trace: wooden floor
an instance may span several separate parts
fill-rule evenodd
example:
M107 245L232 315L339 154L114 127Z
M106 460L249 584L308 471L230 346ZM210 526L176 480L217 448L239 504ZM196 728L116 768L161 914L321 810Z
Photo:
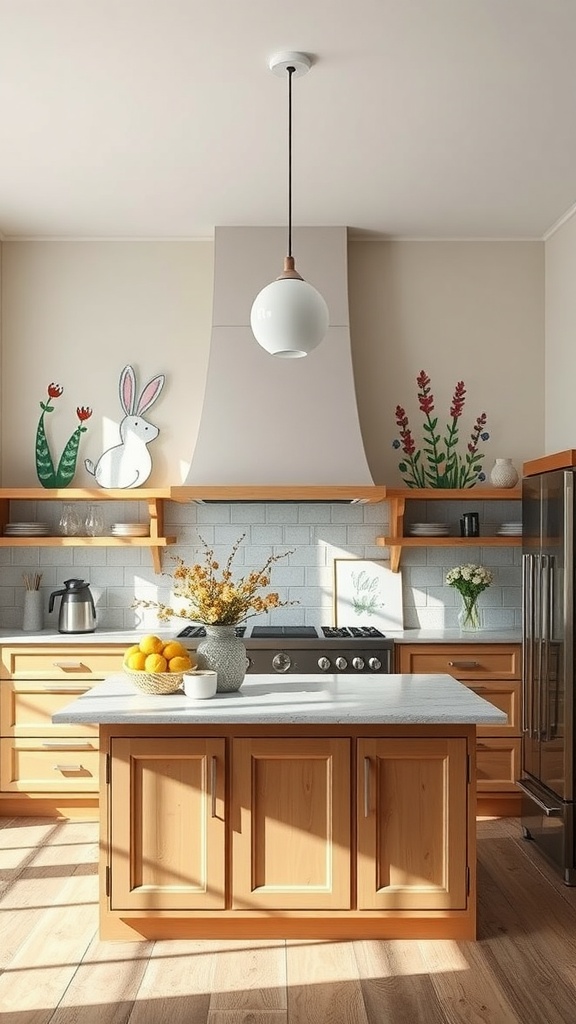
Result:
M23 818L0 820L0 1021L4 1024L273 1024L543 1024L576 1024L576 890L565 887L521 834L516 819L479 822L479 942L432 941L173 941L137 943L100 943L97 936L96 875L97 825L90 822L63 823Z

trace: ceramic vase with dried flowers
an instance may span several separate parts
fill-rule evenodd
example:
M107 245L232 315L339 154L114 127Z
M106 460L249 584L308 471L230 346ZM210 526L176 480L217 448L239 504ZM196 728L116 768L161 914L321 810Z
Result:
M261 569L252 571L238 580L233 580L232 563L245 535L244 533L234 545L220 576L215 575L220 568L213 549L200 537L204 550L204 564L187 565L179 556L175 557L176 567L171 576L174 581L174 597L184 601L183 607L175 608L153 601L137 600L135 606L156 609L159 621L167 621L175 616L203 624L206 629L206 638L199 643L197 650L198 667L217 671L217 692L237 691L243 683L246 669L246 647L236 634L235 626L254 616L285 605L299 603L295 601L282 601L277 593L271 592L263 595L259 592L270 585L270 571L274 563L293 552L270 555Z

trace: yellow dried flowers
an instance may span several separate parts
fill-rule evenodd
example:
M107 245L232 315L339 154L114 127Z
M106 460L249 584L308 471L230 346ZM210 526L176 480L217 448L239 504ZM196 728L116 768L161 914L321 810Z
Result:
M174 616L210 625L234 625L254 616L285 605L299 603L295 601L281 601L277 593L259 594L260 589L270 586L270 569L274 563L293 552L289 551L269 557L260 571L253 571L238 580L234 580L231 565L246 534L243 534L235 543L219 579L216 574L221 567L214 557L214 550L200 537L205 550L204 564L186 565L181 557L175 556L176 567L172 574L168 573L174 581L174 597L186 601L185 607L176 609L158 602L142 600L135 601L136 606L156 609L159 621L167 621Z

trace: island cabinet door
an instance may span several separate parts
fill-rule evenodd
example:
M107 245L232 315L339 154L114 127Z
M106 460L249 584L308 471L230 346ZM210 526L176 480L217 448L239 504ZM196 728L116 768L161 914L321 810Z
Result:
M351 906L350 855L350 741L346 739L275 739L234 740L231 817L233 880L233 909L245 911L269 909L343 909Z
M466 739L415 739L358 739L357 824L358 859L358 909L392 910L465 909L467 901L467 753Z
M111 740L109 865L110 869L110 906L112 910L145 909L149 910L222 909L225 904L225 742L220 739L115 739Z

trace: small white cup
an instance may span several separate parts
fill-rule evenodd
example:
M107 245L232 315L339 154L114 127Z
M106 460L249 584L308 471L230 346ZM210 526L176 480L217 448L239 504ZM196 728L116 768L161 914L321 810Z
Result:
M183 685L186 696L193 699L207 699L213 697L217 691L217 671L197 669L185 672L183 676Z

